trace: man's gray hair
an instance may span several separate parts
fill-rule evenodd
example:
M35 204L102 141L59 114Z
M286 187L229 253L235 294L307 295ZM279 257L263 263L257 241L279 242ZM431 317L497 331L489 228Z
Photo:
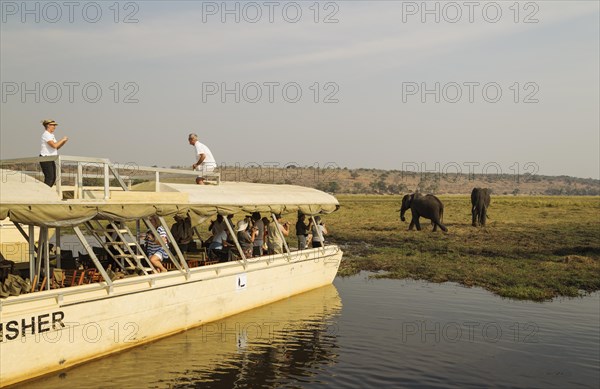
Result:
M194 133L190 133L188 137L188 139L196 139L196 140L198 139L198 135Z

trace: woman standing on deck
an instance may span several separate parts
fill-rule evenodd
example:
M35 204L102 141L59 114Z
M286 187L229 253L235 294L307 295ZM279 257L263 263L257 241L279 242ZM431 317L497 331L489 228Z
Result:
M168 270L163 266L162 262L168 258L168 255L163 248L160 243L158 239L162 239L164 243L168 248L167 239L167 235L165 229L161 226L159 226L159 222L157 216L150 217L150 221L157 231L159 238L157 239L151 231L148 231L146 235L146 239L147 254L153 266L156 268L157 272L165 272Z
M322 223L319 215L314 218L316 224L312 224L311 228L312 234L312 247L315 248L320 247L324 247L324 237L322 237L328 233L324 223Z
M45 130L41 138L41 147L40 156L54 156L58 155L58 150L68 141L68 137L64 137L59 141L57 142L54 134L57 124L54 120L43 120L42 123L45 129ZM56 178L56 166L54 161L39 162L44 176L44 180L45 184L51 187L54 185Z

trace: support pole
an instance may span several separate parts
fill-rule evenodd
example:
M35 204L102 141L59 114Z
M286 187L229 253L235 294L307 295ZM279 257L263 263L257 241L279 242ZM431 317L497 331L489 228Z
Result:
M109 172L109 167L108 163L104 163L103 165L104 183L104 199L109 201L110 197L110 189L109 185L110 181Z
M50 264L49 237L49 229L46 227L44 227L45 231L45 240L44 249L45 253L44 258L45 271L46 281L46 290L50 290L51 281Z
M25 232L22 227L21 227L19 223L15 222L13 222L13 223L18 230L24 238L28 241L29 241L29 237L27 233L25 233ZM30 234L31 236L31 233Z
M61 254L62 250L61 245L61 231L59 227L55 228L55 233L56 253L56 266L57 268L61 268Z
M247 266L247 261L242 249L237 238L236 234L233 230L232 226L229 221L229 218L225 217L225 222L229 232L230 233L238 251L239 252L243 262L243 264L244 270Z
M321 242L321 247L324 251L325 247L324 238L319 227L316 222L314 216L311 216L312 224L315 228L317 232Z
M99 261L94 253L92 248L78 226L73 227L75 233L83 246L88 253L94 264L102 276L108 287L110 294L112 291L113 285L112 281Z
M173 259L173 255L171 251L169 249L167 245L163 240L157 230L150 221L150 220L146 218L144 219L143 219L148 228L154 236L161 246L169 256L169 258L172 262L177 268L178 270L183 271L184 271L181 266L181 264L177 261ZM187 262L185 265L187 269ZM161 223L162 225L162 220ZM168 232L167 235L168 237Z
M282 243L288 255L288 261L291 261L291 253L287 244L287 242L283 233L281 230L280 225L277 220L276 216L273 212L272 215L271 213L272 217L277 227L277 230L281 239L282 239Z
M55 168L56 174L56 186L58 195L61 200L63 199L62 186L61 158L59 154L54 162L56 164Z
M35 279L39 281L40 280L41 272L41 264L44 256L45 244L45 238L44 231L47 227L40 227L39 233L38 246L38 251L36 263L36 277Z
M140 244L141 235L140 220L138 219L136 219L136 233L135 237L136 241L138 244L136 247L136 254L139 255L141 254L138 248Z
M33 282L34 277L35 273L35 263L36 259L35 252L35 246L34 227L33 225L29 225L29 234L28 238L29 246L29 277L32 282Z
M75 195L77 199L82 199L83 197L83 166L81 162L78 162L77 165L76 187L76 191Z
M158 218L167 235L168 241L171 242L171 246L174 248L179 260L182 267L186 271L186 275L189 279L190 270L180 249L169 229L164 217L160 216Z
M126 191L131 189L131 180L129 180L128 184L125 183L119 173L117 167L116 167L112 165L108 165L113 175L118 182L121 187Z

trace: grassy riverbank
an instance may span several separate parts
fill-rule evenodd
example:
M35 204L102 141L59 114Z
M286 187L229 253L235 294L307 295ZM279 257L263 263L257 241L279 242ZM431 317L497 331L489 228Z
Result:
M401 198L397 196L340 195L341 210L325 218L330 230L330 241L340 244L345 252L339 275L351 275L361 270L386 271L382 277L423 279L435 282L453 281L468 286L479 286L505 297L540 301L558 296L576 296L584 292L600 290L600 197L535 197L493 196L489 213L491 218L485 229L471 227L470 200L468 196L439 196L445 205L444 224L449 228L449 233L431 232L429 221L421 221L423 231L407 231L408 223L400 223L398 212Z

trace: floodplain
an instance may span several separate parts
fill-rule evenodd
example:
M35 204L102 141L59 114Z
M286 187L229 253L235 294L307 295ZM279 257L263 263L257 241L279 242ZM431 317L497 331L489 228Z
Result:
M420 279L435 282L453 281L469 287L478 286L504 297L542 301L559 296L573 297L600 290L600 196L493 196L486 227L471 227L470 197L466 195L439 195L444 204L444 222L449 232L433 232L428 220L421 219L422 231L408 231L410 211L406 213L407 221L402 223L398 215L402 196L370 195L337 195L342 207L339 211L326 217L327 226L330 231L329 239L340 245L344 251L344 257L338 275L345 276L355 274L362 270L380 272L376 277Z

